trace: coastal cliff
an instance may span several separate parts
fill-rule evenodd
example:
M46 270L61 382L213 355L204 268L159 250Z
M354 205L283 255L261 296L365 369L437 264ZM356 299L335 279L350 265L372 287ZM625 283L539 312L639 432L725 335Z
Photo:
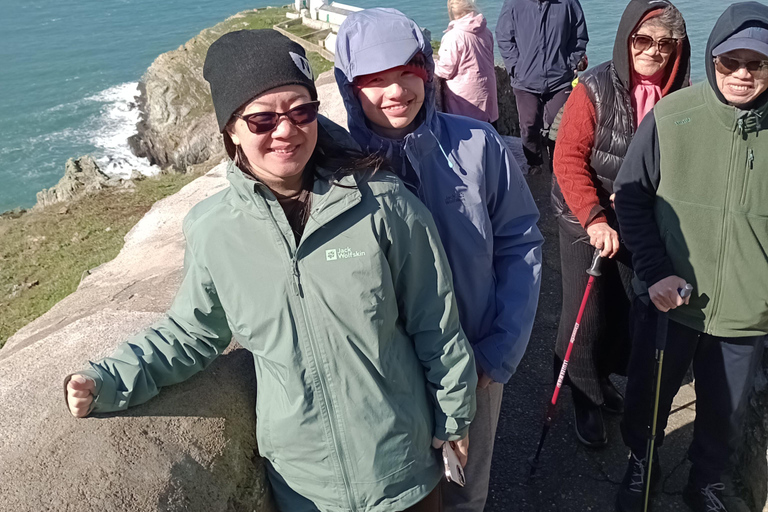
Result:
M271 28L276 22L285 21L286 8L267 8L240 13L202 32L176 50L160 55L146 72L139 85L140 94L138 104L142 117L137 127L138 133L129 139L130 147L137 156L146 157L151 163L163 168L171 168L179 172L185 172L191 166L203 164L209 168L222 160L225 155L212 106L209 87L203 76L202 69L208 47L220 36L231 31L244 29Z

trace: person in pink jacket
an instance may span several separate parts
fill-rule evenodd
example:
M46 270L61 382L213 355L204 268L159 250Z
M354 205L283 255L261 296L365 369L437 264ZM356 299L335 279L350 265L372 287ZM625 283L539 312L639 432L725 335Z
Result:
M435 75L445 80L443 89L444 109L447 113L463 115L487 122L495 123L498 118L498 107L496 77L494 68L493 35L487 27L485 17L478 12L473 0L448 0L448 11L451 22L442 38L439 53L439 61L435 63Z

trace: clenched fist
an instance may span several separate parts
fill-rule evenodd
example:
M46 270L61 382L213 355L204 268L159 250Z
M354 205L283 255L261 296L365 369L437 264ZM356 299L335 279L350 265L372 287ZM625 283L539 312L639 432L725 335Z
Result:
M96 383L91 379L75 373L69 381L66 386L67 404L72 415L79 418L87 416L90 410L94 397L93 393L95 390Z
M659 311L666 312L670 310L689 303L690 297L681 298L679 290L683 289L687 284L685 280L677 276L673 275L660 280L649 288L649 294L652 301Z

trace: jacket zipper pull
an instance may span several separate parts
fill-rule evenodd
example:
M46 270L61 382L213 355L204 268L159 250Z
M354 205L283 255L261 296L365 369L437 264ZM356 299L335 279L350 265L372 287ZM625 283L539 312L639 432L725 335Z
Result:
M753 170L754 163L754 159L755 159L753 150L750 148L748 152L748 156L749 168L751 170Z
M740 135L743 135L744 127L744 123L743 118L739 118L737 123L739 136Z
M294 256L293 263L293 271L294 283L293 281L294 293L298 296L302 296L302 293L300 281L300 275L298 267L298 259Z

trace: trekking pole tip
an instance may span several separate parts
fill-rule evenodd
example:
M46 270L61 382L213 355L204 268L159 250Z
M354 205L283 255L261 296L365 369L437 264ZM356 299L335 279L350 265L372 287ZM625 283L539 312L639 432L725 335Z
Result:
M530 471L529 476L534 476L539 466L539 461L538 457L534 456L532 456L527 459L527 461L530 467Z

